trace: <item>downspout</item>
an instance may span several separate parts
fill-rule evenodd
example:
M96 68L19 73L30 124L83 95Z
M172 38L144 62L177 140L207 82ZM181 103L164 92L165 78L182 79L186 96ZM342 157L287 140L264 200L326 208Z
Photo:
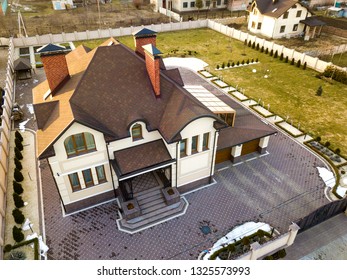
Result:
M179 142L177 142L176 147L176 187L178 187L178 148Z
M111 165L110 162L110 157L108 148L109 144L108 142L106 147L108 159L110 172L111 174L111 179L114 192L115 197L117 197L116 191L113 178Z
M54 178L54 174L48 159L46 159L46 161L49 167L51 173L54 179L54 180L55 185L58 192L59 197L64 209L65 214L67 213L66 208L64 203L59 189L55 178Z
M213 167L214 165L213 160L215 155L216 145L216 136L218 132L219 134L219 130L216 130L215 133L214 137L213 150L211 164L210 176L209 181L210 185L212 182L212 177Z

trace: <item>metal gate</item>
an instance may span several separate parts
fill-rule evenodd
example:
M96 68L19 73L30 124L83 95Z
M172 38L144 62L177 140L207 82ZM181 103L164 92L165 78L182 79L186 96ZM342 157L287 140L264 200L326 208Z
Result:
M300 228L299 233L300 233L318 224L327 220L332 217L345 211L347 206L347 200L345 197L345 199L332 202L319 208L310 214L303 218L302 218L296 222L295 222Z

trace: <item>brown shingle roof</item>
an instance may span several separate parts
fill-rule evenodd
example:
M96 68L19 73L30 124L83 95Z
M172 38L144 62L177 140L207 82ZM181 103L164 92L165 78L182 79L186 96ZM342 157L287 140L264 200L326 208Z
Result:
M118 172L120 176L128 175L136 171L140 171L162 164L169 163L172 159L163 141L161 139L155 141L129 148L114 152L115 159L113 165Z
M299 2L298 0L279 0L275 1L271 0L255 0L257 7L261 13L261 14L266 15L272 17L278 18L293 6Z
M19 58L14 61L14 69L15 71L26 70L32 69L32 67L30 63L30 60L26 58Z
M146 123L148 131L159 130L167 142L177 141L180 137L179 132L190 122L198 117L205 116L211 117L223 124L215 115L193 98L182 88L171 79L166 76L164 72L161 73L161 97L156 99L146 68L145 61L128 48L120 44L115 39L110 39L99 47L87 53L84 48L77 48L66 56L71 78L49 101L59 101L57 109L58 114L52 114L50 122L44 124L44 127L37 132L38 154L42 156L50 147L63 131L74 121L78 122L96 129L104 133L106 141L115 140L129 136L129 125L135 121L142 120ZM43 96L49 90L48 85L46 81L34 88L34 104L44 103ZM37 119L45 116L39 110L35 112ZM178 80L177 73L170 72L171 76ZM114 44L110 45L111 40Z
M53 112L57 106L59 102L60 101L55 100L55 101L48 102L36 104L33 105L35 113L40 118L37 118L37 124L39 129L43 129L48 120Z

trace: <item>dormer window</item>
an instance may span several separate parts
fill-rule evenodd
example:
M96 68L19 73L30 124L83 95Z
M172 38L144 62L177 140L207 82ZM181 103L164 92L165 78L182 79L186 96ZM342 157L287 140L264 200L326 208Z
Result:
M132 140L135 141L143 139L142 132L142 126L139 124L135 124L132 128Z
M82 133L81 133L70 136L69 137L65 139L64 144L66 152L68 156L68 157L75 156L82 154L88 153L96 150L96 146L95 144L94 137L91 133L86 132Z

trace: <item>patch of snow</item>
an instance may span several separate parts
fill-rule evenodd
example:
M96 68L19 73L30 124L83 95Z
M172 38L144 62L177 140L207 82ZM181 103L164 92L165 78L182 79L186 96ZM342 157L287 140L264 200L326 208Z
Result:
M196 58L185 58L171 57L167 57L169 58L164 58L163 61L166 67L170 68L171 67L182 67L187 68L191 70L196 72L204 69L208 64L201 60Z
M346 194L347 188L346 188L339 186L336 190L337 194L341 196L342 197L344 197Z
M267 224L260 222L257 223L253 222L246 222L246 223L235 228L226 235L217 241L207 252L203 257L204 260L206 260L216 251L225 246L226 246L231 243L235 243L236 241L241 240L244 236L248 236L256 232L261 229L262 230L267 232L271 232L271 227Z
M25 126L29 120L28 118L27 120L20 123L19 124L19 128L21 132L24 132L25 130Z
M39 82L37 79L34 79L33 82L33 84L35 84Z
M322 179L326 185L326 186L330 187L334 187L336 182L333 172L332 172L327 169L323 167L317 167L319 174L319 175Z
M26 106L30 113L30 114L34 114L33 104L27 104Z
M32 225L30 221L27 217L22 227L22 230L26 231L27 230L32 229L33 223Z

